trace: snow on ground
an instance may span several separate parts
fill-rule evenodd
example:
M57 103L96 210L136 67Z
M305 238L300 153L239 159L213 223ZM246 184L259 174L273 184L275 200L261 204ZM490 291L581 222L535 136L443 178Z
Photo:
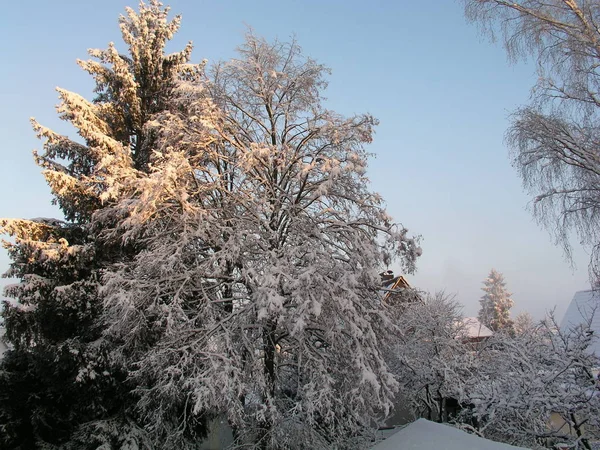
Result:
M500 450L521 449L521 447L517 447L484 439L474 435L470 434L448 425L432 422L425 419L419 419L401 429L390 437L376 445L370 450L438 450L442 449L449 450Z

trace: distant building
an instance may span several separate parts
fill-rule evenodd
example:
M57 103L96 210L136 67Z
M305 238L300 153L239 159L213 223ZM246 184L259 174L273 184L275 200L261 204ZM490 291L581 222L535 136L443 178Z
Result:
M594 290L585 290L576 292L559 326L560 330L565 332L574 327L582 325L590 328L590 330L597 338L593 339L589 348L600 358L600 291Z
M383 298L384 303L392 304L396 302L409 303L420 300L418 292L413 289L408 282L402 275L398 276L394 276L393 271L388 270L379 274L381 278Z
M480 322L477 317L466 317L461 320L464 326L464 343L479 343L484 341L493 336L494 332Z

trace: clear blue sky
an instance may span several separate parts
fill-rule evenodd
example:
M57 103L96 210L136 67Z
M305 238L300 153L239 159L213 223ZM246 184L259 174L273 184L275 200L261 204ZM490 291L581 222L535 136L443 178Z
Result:
M516 304L514 311L528 310L537 318L556 305L560 317L576 290L587 289L587 255L581 249L575 253L577 268L574 272L546 232L538 227L525 209L528 200L510 163L503 139L510 112L528 100L529 90L535 80L533 64L509 65L503 49L481 37L476 28L465 21L459 1L410 2L406 1L261 1L231 1L171 0L172 12L183 14L182 27L171 48L178 49L188 40L195 41L194 61L231 59L248 25L267 38L287 38L294 33L305 52L333 69L326 95L329 107L343 114L370 112L381 120L371 149L376 155L369 172L375 190L383 195L394 218L422 237L423 254L417 275L407 277L417 287L455 293L469 315L476 314L482 281L492 267L504 273ZM0 202L0 217L57 216L56 209L50 205L49 191L31 157L31 150L40 147L27 121L30 116L62 133L72 131L55 117L56 85L91 97L92 81L75 63L76 58L86 58L86 48L105 48L109 41L120 42L117 18L127 5L138 6L132 1L33 0L4 2L0 19L0 51L3 69L0 73L0 140L0 186L4 194ZM0 255L0 270L8 267L8 257Z

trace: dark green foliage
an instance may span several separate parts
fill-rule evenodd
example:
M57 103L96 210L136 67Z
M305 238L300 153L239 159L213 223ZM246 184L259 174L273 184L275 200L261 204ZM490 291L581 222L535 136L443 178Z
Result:
M120 236L108 236L104 230L119 218L102 215L123 193L111 188L117 179L135 178L137 173L147 171L155 133L147 129L146 124L168 107L171 90L181 68L190 59L191 43L180 53L165 55L164 46L178 29L180 17L167 21L168 10L155 0L141 4L138 13L130 9L120 19L120 27L128 52L122 55L111 44L107 50L91 50L92 61L79 61L79 65L93 77L96 83L96 98L91 102L74 93L58 89L61 102L58 109L61 119L70 122L78 131L78 141L57 134L33 121L34 130L43 142L43 152L33 152L36 160L65 219L0 220L0 231L13 239L3 243L11 259L10 269L4 276L19 280L4 292L15 301L5 303L2 314L7 340L11 348L0 362L0 449L22 449L47 447L94 449L102 445L115 448L134 443L143 448L148 424L136 412L135 386L129 383L124 361L111 353L116 345L105 336L101 282L103 272L117 264L131 260L144 246L135 240L124 243ZM202 435L205 424L200 420L189 433ZM173 407L176 413L184 414L185 403Z

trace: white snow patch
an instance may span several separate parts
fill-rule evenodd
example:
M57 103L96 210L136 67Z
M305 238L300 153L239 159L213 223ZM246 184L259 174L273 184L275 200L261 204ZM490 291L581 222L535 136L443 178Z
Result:
M472 338L486 337L490 337L494 334L489 328L484 325L475 317L466 317L462 319L465 329L465 333L467 337Z
M489 440L470 434L448 425L432 422L425 419L418 419L418 420L406 426L382 442L373 447L372 450L410 450L414 449L423 450L437 450L441 449L450 450L514 450L522 448Z

